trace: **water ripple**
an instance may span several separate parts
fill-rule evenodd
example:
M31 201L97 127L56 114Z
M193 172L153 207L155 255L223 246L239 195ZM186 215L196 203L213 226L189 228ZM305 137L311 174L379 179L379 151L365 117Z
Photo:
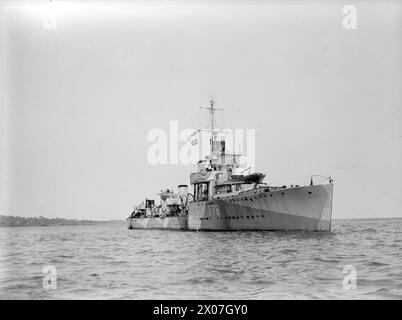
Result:
M187 299L381 299L402 299L402 219L384 219L380 220L343 220L333 221L333 232L188 232L145 230L127 230L125 223L104 225L4 228L0 229L0 298L11 299ZM47 290L43 288L43 266L54 265L57 271L57 290ZM357 274L357 289L348 290L343 288L344 266L355 266Z

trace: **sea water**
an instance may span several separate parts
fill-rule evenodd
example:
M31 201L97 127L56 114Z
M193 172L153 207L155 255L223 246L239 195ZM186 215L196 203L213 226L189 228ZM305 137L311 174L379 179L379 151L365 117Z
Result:
M128 230L125 222L77 226L23 227L0 228L0 298L5 299L402 299L402 219L376 219L372 220L333 220L332 232L211 232L144 230Z

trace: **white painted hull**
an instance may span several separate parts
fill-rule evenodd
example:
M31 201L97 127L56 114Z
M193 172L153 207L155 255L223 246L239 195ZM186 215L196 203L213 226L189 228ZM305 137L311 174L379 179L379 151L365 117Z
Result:
M159 217L145 218L132 218L128 219L128 228L131 229L169 229L184 230L188 230L188 216L180 216L178 217L167 217L163 218Z
M327 184L283 189L272 192L261 190L251 195L227 197L210 201L196 202L189 204L189 217L188 226L190 230L300 230L323 231L330 231L331 227L332 208L333 188L333 184Z
M290 188L273 191L267 189L256 189L253 194L238 196L229 196L207 201L189 203L189 216L158 218L133 218L128 220L129 229L162 229L219 231L240 230L298 230L321 231L330 231L331 227L333 191L333 183L324 185L319 185Z

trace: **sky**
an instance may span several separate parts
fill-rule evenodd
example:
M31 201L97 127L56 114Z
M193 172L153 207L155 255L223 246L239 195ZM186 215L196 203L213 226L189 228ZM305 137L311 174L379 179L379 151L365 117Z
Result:
M201 106L207 107L211 95L215 95L217 107L223 108L224 127L256 130L256 170L267 174L266 183L299 183L298 177L320 174L334 178L333 218L402 217L402 4L398 1L259 1L147 1L56 1L46 2L0 1L0 177L0 214L106 220L127 218L133 206L147 198L155 198L160 189L189 183L190 164L151 164L146 157L152 142L147 140L149 131L159 128L169 133L169 121L178 121L180 129L200 127ZM344 5L354 5L356 9L356 29L344 29Z

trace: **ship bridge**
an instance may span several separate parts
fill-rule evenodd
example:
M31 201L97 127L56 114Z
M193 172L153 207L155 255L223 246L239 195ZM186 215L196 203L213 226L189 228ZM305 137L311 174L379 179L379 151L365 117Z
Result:
M205 158L198 161L194 172L190 174L190 182L194 187L194 201L204 201L212 198L215 194L223 192L228 193L228 192L243 191L255 188L261 183L265 176L263 173L255 173L247 175L243 175L240 171L240 160L243 153L227 152L226 145L225 136L217 134L225 132L215 128L215 111L220 109L215 108L213 99L210 99L210 108L203 108L209 111L210 118L209 123L210 141L210 149L209 154Z

